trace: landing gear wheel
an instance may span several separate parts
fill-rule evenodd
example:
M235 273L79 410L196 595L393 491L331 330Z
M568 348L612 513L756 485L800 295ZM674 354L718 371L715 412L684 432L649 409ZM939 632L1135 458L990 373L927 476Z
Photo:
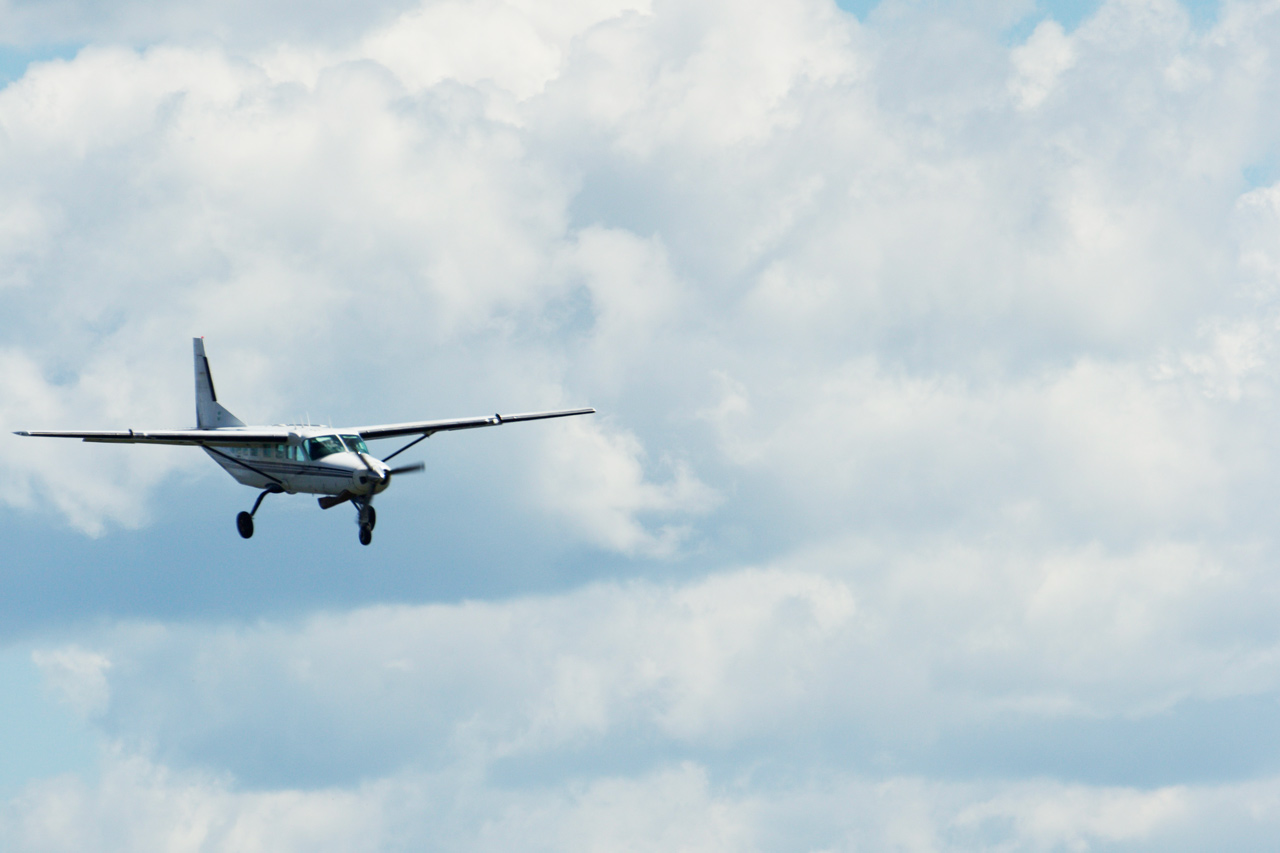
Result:
M365 523L371 533L376 525L376 512L373 506L369 505L366 509L367 515Z
M247 539L252 537L254 532L254 524L252 515L248 512L242 511L236 516L236 523L237 529L242 538Z
M359 540L361 544L366 546L370 544L372 539L372 526L367 524L360 527L359 536Z

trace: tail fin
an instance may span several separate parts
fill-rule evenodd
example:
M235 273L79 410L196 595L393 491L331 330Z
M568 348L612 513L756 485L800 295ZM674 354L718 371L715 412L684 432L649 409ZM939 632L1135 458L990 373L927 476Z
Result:
M246 425L218 403L207 359L205 355L203 338L193 338L194 351L197 429L214 429L222 427L237 427Z

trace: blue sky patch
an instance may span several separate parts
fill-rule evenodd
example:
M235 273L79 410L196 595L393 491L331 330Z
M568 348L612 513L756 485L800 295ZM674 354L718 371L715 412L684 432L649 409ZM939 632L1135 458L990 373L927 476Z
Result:
M0 796L11 796L28 782L71 772L85 774L95 767L97 751L93 735L73 710L53 696L45 685L38 669L32 661L30 649L20 647L12 647L0 652L0 748Z
M59 59L72 59L84 45L68 44L66 45L50 45L38 47L26 47L0 46L0 84L6 85L22 77L31 63Z
M1014 30L1028 34L1038 22L1047 17L1055 19L1068 31L1072 31L1096 11L1102 4L1101 0L1039 0L1033 13L1028 15ZM1197 29L1208 28L1217 20L1221 0L1181 0ZM881 4L882 0L837 0L837 6L852 14L864 21L872 11Z

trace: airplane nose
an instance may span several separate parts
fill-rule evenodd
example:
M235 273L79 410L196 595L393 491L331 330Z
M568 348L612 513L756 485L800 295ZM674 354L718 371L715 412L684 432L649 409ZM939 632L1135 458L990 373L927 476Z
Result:
M357 494L362 494L370 492L386 481L388 466L378 460L371 460L372 471L367 467L362 467L353 471L351 491Z

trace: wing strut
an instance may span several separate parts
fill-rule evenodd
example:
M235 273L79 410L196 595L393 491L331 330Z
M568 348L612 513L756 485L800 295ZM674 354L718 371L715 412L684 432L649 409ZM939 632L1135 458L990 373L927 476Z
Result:
M388 456L383 457L382 461L385 462L414 446L425 439L430 437L431 433L427 433L420 436L398 450Z

